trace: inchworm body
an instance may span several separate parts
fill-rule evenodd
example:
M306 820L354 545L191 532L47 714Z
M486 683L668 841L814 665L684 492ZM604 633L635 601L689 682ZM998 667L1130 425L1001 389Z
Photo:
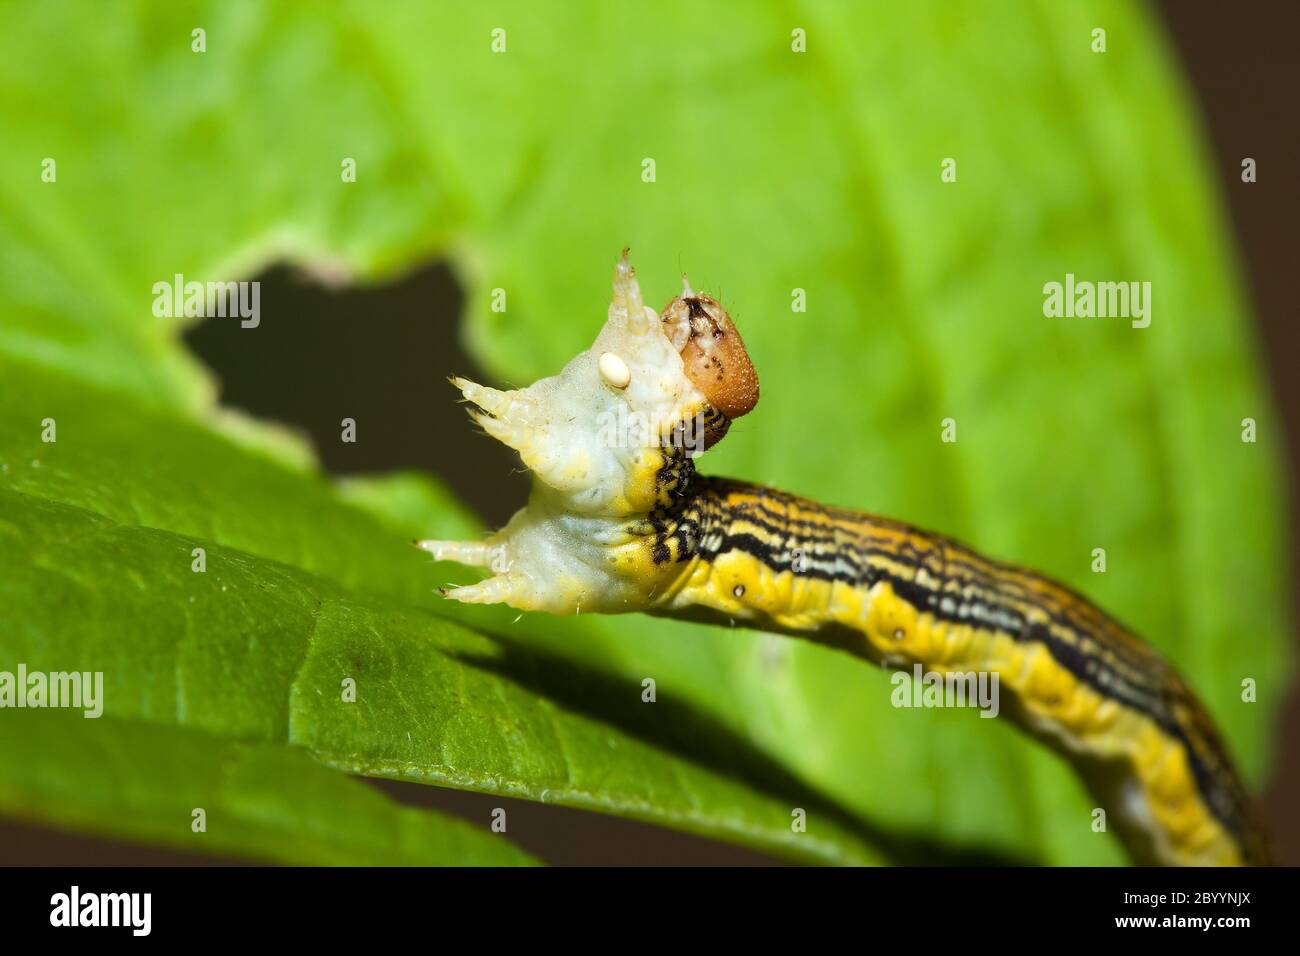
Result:
M731 420L750 411L758 400L758 381L738 332L718 302L685 288L659 316L645 306L625 253L617 268L608 319L595 343L556 375L510 393L453 378L483 429L517 450L535 477L528 505L483 542L419 541L436 558L491 568L493 577L445 593L452 599L561 614L642 612L686 619L737 623L825 643L878 663L909 670L916 664L941 674L990 673L998 676L1004 713L1075 765L1136 861L1143 863L1209 865L1266 862L1266 853L1247 794L1205 709L1167 662L1086 598L1034 571L984 557L952 540L885 518L826 506L769 488L697 475L693 453L723 438Z

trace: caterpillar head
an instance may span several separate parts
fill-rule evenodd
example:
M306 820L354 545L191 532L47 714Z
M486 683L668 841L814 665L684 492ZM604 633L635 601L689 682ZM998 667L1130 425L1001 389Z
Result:
M536 478L535 491L560 495L567 510L588 514L627 515L646 512L663 503L665 459L689 466L689 459L721 439L732 419L753 409L758 397L757 378L740 336L727 313L715 299L692 292L688 284L660 315L646 306L625 250L616 267L607 320L592 346L571 360L560 373L521 389L501 392L457 377L451 380L472 405L471 416L490 434L516 450Z
M695 294L684 278L682 294L671 301L661 315L663 330L681 357L685 375L704 395L711 406L728 421L750 412L756 404L759 396L757 376L739 333L721 304L711 297Z

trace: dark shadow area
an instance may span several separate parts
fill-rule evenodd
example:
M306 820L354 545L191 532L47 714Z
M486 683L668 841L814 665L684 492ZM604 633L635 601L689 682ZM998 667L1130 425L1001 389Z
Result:
M1282 421L1290 512L1289 518L1292 621L1300 620L1300 589L1295 582L1300 566L1300 378L1296 371L1300 334L1291 284L1300 265L1300 241L1295 234L1300 218L1300 192L1296 178L1300 165L1300 124L1296 120L1300 78L1295 39L1300 29L1300 3L1224 4L1161 0L1160 9L1209 134L1211 168L1227 202L1245 282L1257 321L1254 331L1275 407ZM1300 759L1300 687L1291 684L1278 726L1274 750L1267 763L1272 775L1262 799L1265 822L1271 834L1275 859L1287 865L1300 865ZM1241 182L1241 163L1246 156L1256 160L1258 175L1255 183Z
M491 524L502 524L526 499L527 485L516 454L474 428L447 377L455 372L482 381L488 378L466 354L460 342L460 317L465 297L445 264L432 264L388 285L330 289L287 267L277 266L260 276L260 324L244 329L237 318L210 317L188 331L185 343L219 378L222 404L297 427L309 436L325 469L334 474L380 473L405 468L419 469L437 476ZM356 442L342 441L344 418L356 421Z
M11 866L83 867L90 866L132 867L137 866L257 866L258 862L227 856L214 856L182 850L135 844L125 840L85 835L36 824L0 820L0 865Z
M738 867L787 865L785 861L754 850L639 821L589 811L519 799L390 780L368 780L372 784L403 805L434 810L463 819L487 831L496 809L505 809L507 830L501 836L551 866L715 866Z

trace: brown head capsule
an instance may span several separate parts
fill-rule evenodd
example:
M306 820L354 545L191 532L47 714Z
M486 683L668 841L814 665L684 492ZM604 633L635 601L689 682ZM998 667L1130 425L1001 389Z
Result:
M673 299L665 308L661 316L665 333L681 355L687 377L704 394L710 405L729 420L747 414L756 404L759 396L758 379L741 337L724 308L712 297L694 294L685 280L683 294Z

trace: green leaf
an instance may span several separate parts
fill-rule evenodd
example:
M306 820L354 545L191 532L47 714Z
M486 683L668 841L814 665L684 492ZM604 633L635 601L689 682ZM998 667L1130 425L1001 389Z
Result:
M49 824L126 837L196 852L215 853L279 863L317 865L518 865L533 862L505 838L488 830L432 812L400 807L361 781L349 779L319 765L303 752L277 745L240 743L191 730L106 716L86 720L78 712L26 710L8 714L0 724L0 811Z
M400 538L464 527L465 517L409 485L344 493L262 456L291 444L240 428L242 456L192 425L233 430L212 412L212 390L174 339L178 322L152 316L152 284L172 278L241 278L280 258L336 278L377 279L445 254L468 287L471 342L504 382L550 373L590 340L604 315L612 255L630 243L650 300L668 298L681 270L732 308L763 380L764 400L702 467L913 521L1053 574L1084 590L1166 652L1207 702L1254 783L1267 771L1273 718L1290 681L1276 416L1261 385L1223 214L1173 60L1145 7L1129 4L665 4L642 16L597 1L561 5L204 5L161 9L69 31L84 7L55 2L18 8L0 45L0 108L9 121L0 165L0 353L5 356L0 485L121 525L233 549L252 575L321 596L332 626L399 628L366 642L383 674L437 607L428 589L450 572L412 562ZM740 806L795 779L850 811L875 845L923 834L937 846L1052 862L1116 863L1117 846L1090 833L1087 797L1064 763L1005 728L964 713L894 710L884 674L830 651L778 638L643 619L548 621L456 611L458 621L512 637L468 654L537 655L543 675L580 665L596 686L631 691L648 675L692 716L654 722L653 740L695 725L753 755L741 786L709 802L709 833L761 816L773 847L783 826ZM1071 272L1083 279L1152 282L1153 324L1044 318L1042 286ZM82 627L58 614L58 590L23 605L47 630L17 629L29 651L71 640ZM135 578L93 584L87 571L82 601L175 617L174 595L133 606ZM275 659L224 676L238 697L284 690L293 662ZM306 704L286 695L260 713L204 717L229 729L266 734ZM353 765L382 773L402 763L392 740L366 740ZM309 743L336 757L353 728L314 715ZM557 706L564 688L548 678L527 688L535 707ZM517 765L496 752L473 772L503 783ZM627 767L625 812L655 788ZM399 718L458 713L417 695ZM534 735L511 760L545 761L549 745ZM38 444L39 421L58 417L58 447ZM309 599L282 623L300 641ZM208 53L189 52L190 29L207 27ZM39 181L44 156L59 159L58 184ZM1244 677L1259 681L1260 704L1240 702ZM1108 29L1109 53L1090 52L1091 29ZM504 674L460 659L448 674ZM339 182L343 156L358 159L358 182ZM1244 417L1259 422L1259 444L1239 440ZM845 832L838 859L869 855ZM508 312L489 311L492 288L508 290ZM130 642L102 632L101 646L131 655ZM1107 549L1107 574L1089 572L1094 548ZM508 53L490 52L494 27L507 29ZM793 28L807 30L808 53L790 52ZM958 182L940 182L943 158L957 159ZM938 441L944 418L957 421L957 443ZM808 312L790 311L792 289L807 291ZM644 158L656 160L656 182L641 181Z

